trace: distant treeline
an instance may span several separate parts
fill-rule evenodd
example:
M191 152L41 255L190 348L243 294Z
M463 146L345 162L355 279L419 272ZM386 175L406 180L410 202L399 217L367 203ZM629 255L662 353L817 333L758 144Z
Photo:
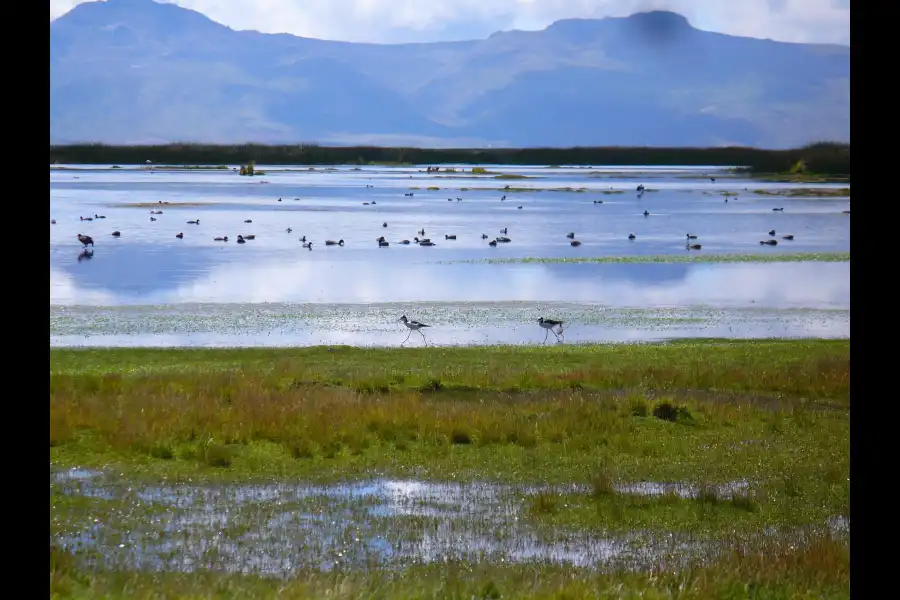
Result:
M359 147L333 147L314 144L282 145L245 144L239 145L214 145L179 143L153 146L118 146L91 144L50 146L50 164L93 164L134 165L151 163L163 165L240 165L253 161L258 165L418 164L422 165L461 164L556 165L700 165L745 167L754 172L776 173L801 172L828 175L850 175L850 144L819 143L788 150L772 150L742 147L693 148L628 147L516 148L477 149L436 149L363 146Z

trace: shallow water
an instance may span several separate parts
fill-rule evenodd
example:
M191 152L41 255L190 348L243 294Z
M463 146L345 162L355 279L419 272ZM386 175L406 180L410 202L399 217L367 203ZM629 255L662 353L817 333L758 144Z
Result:
M567 341L602 341L702 335L732 335L738 337L826 335L849 336L849 263L648 264L443 264L484 258L565 257L684 254L685 231L698 235L705 253L849 252L849 198L785 198L757 195L752 190L844 187L839 184L807 185L755 182L700 168L602 168L488 167L491 171L526 175L531 179L497 180L490 176L421 173L418 168L346 167L332 168L265 168L267 176L247 178L228 171L52 170L50 176L50 258L51 345L268 345L332 343L391 344L382 333L396 331L399 314L441 326L428 331L435 343L493 343L534 341L532 322L541 314L572 322ZM610 309L718 310L733 322L680 314L675 321L650 315L627 326L615 315L597 321L577 316ZM586 188L586 192L510 192L500 201L506 184L516 188ZM413 239L422 227L437 246L395 245L399 239ZM83 258L76 233L91 234L97 244L90 258ZM490 248L480 234L497 237L505 227L512 242ZM195 206L162 204L152 223L149 207L127 205L153 202L201 203ZM774 227L780 243L774 247L758 245ZM769 316L740 317L743 309L769 309ZM813 311L802 325L786 308ZM257 235L242 246L233 242L238 233ZM314 241L313 251L301 248L301 234ZM393 245L379 249L374 238L384 235ZM567 232L574 232L583 246L570 247ZM344 239L345 246L325 247L325 239ZM80 222L79 216L102 214L106 219ZM642 323L668 322L663 332ZM635 194L638 182L655 191ZM214 242L212 237L228 235L230 242ZM785 232L796 235L793 241L779 240ZM724 202L724 190L740 194ZM203 331L191 323L207 323Z
M598 306L563 303L488 303L456 304L419 303L351 305L225 304L117 307L113 308L75 307L51 308L50 323L51 346L202 346L207 347L341 345L375 346L422 345L480 345L537 343L558 343L552 333L537 327L534 316L550 312L567 320L561 339L567 343L650 341L689 337L744 338L847 338L850 331L849 309L795 309L791 310L686 308L680 309L608 309ZM432 325L423 335L408 332L396 319L403 311Z
M51 472L51 492L113 501L115 506L98 518L87 517L80 522L57 522L57 542L69 550L87 551L93 560L118 567L191 571L200 568L284 576L303 568L330 570L344 568L391 567L451 560L555 563L599 569L619 568L642 569L672 568L713 554L717 546L689 535L661 535L638 531L623 532L580 531L548 526L527 517L537 493L553 490L565 502L566 494L590 494L587 486L514 486L489 483L463 484L381 479L329 485L274 483L246 485L141 485L110 474L82 470ZM698 488L682 483L641 482L617 487L620 494L653 495L671 492L687 498L697 496ZM715 492L724 496L750 489L748 482L738 481L720 485ZM833 531L848 531L848 524L835 519L829 525Z

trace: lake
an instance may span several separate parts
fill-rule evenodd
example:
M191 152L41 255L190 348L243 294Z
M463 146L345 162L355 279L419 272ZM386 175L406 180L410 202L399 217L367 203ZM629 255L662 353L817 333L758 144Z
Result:
M50 346L275 346L329 344L388 346L403 344L409 332L398 320L401 315L430 324L424 335L429 344L543 343L546 332L535 324L540 316L566 321L564 342L630 341L693 337L849 337L850 261L776 261L788 255L850 252L850 198L840 193L845 184L802 184L755 181L715 167L542 167L485 166L489 174L426 172L424 167L256 167L266 175L242 178L236 171L66 165L50 171L50 294ZM689 257L760 255L759 262L686 262ZM429 237L435 246L399 245L397 241ZM85 255L78 234L91 235L96 243ZM686 250L686 233L696 234L701 250ZM487 242L504 234L512 241L491 247ZM413 332L406 345L424 344L423 336ZM600 256L617 262L570 262ZM256 236L245 244L235 243L238 234ZM343 240L344 246L326 246L325 240ZM313 242L312 250L302 247L301 236ZM582 245L571 247L568 232ZM771 237L778 246L759 245ZM380 235L391 245L379 248Z

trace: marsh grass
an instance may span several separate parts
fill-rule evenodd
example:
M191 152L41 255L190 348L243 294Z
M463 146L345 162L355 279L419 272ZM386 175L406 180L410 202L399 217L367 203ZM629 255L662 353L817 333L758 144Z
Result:
M462 187L459 191L486 191L506 194L510 193L565 192L584 193L588 191L586 187L576 188L569 187L553 188L543 188L531 187L525 188L519 187L505 186L503 187ZM524 178L531 179L535 177L519 176L503 177L506 179L519 179Z
M60 462L139 461L159 471L206 467L214 472L289 471L300 473L352 472L378 468L398 471L419 463L439 471L458 469L461 474L524 478L547 471L550 478L566 479L599 456L618 456L626 474L685 476L696 470L719 478L737 476L761 451L750 445L733 459L708 461L696 449L714 439L735 442L765 436L789 454L814 447L817 436L829 434L844 439L849 395L849 341L774 341L522 349L518 348L375 350L344 348L213 350L51 350L50 397L50 454ZM840 452L840 445L830 445L829 452Z
M752 190L755 195L770 196L803 197L850 197L851 187L843 188L797 188L775 189L768 190L762 189Z
M849 540L826 533L796 533L798 527L813 528L834 515L849 515L849 341L704 341L657 344L538 348L442 348L366 350L342 347L293 349L50 349L50 450L52 467L93 467L157 485L159 480L221 483L302 479L342 480L379 474L421 479L565 484L542 488L521 500L520 518L547 534L561 530L604 536L640 531L662 534L688 532L727 550L677 569L596 571L541 562L516 566L487 558L478 564L452 562L387 570L372 564L363 570L303 571L285 580L211 571L189 573L108 570L91 564L91 551L74 555L50 543L50 597L156 598L161 597L222 598L571 598L619 597L668 598L849 598ZM55 493L51 484L51 535L98 518L127 525L123 501ZM620 490L639 480L692 482L696 493L641 495ZM724 485L738 480L750 483L736 492ZM423 528L427 521L414 519L399 527ZM243 524L228 522L238 533Z
M683 254L661 255L606 256L592 257L560 257L544 258L534 257L499 259L485 259L462 261L443 261L443 264L518 264L541 263L588 263L609 264L632 263L761 263L784 262L850 262L850 253L832 252L834 253L790 253L768 254Z
M321 598L408 600L415 598L481 599L500 598L591 600L598 598L641 598L651 600L678 598L682 600L764 598L768 600L800 600L850 598L849 544L844 540L822 535L801 543L786 538L759 544L740 543L712 563L672 572L635 573L624 570L602 573L569 567L540 564L518 566L450 562L446 564L410 567L399 572L373 569L366 572L305 572L288 580L207 572L187 574L174 572L129 572L79 569L71 555L55 546L50 547L50 598L68 597L148 600L162 597L199 599L228 598L283 598L304 599Z
M104 205L113 208L180 208L186 208L210 206L221 206L229 204L224 202L188 202L168 201L161 204L157 202L115 203L108 203Z

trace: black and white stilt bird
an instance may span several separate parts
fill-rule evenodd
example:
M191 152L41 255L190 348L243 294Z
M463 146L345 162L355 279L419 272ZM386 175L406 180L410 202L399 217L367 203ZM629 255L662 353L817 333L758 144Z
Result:
M404 324L410 331L407 337L401 345L405 344L408 340L411 335L412 331L418 331L427 345L427 341L421 329L431 326L417 321L411 321L404 315L398 320Z
M557 341L561 341L561 337L563 333L563 321L559 321L548 319L542 317L537 320L539 326L547 330L544 341L545 344L550 332L553 332L557 339ZM559 331L554 330L558 327Z

